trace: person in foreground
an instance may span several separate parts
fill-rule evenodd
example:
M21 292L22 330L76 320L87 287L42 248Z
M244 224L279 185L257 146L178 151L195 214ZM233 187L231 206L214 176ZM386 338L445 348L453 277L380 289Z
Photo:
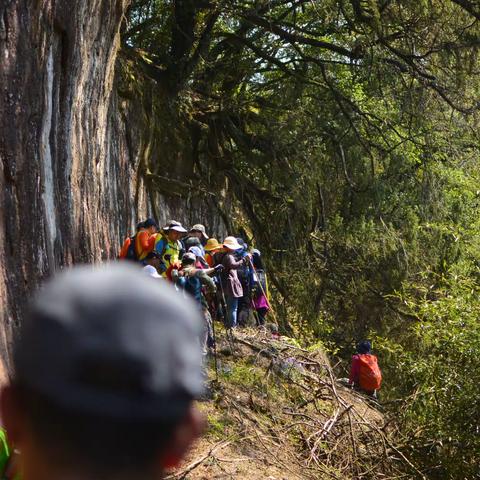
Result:
M193 302L178 295L170 284L153 280L131 265L114 265L100 268L76 267L58 276L46 285L37 297L22 325L18 339L14 346L14 374L10 384L3 388L0 400L1 414L12 443L21 451L22 480L150 480L162 478L165 470L176 466L203 428L203 422L193 403L194 398L202 394L201 354L198 339L202 323L198 309Z

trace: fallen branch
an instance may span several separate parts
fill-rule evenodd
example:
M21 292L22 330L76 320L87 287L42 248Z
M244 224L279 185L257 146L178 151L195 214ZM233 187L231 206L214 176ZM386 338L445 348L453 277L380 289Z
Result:
M182 471L171 474L165 477L165 480L171 480L184 478L185 476L200 465L206 460L213 455L214 452L219 449L224 448L232 443L231 441L221 441L216 444L204 455L198 459L193 462L184 469Z

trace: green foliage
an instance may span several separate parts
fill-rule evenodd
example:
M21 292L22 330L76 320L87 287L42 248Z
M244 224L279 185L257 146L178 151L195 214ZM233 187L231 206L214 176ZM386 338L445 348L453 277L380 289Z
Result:
M225 415L219 415L209 414L208 417L208 429L207 433L212 436L215 440L219 440L224 439L227 433L231 436L232 434L230 430L234 423L231 418Z
M408 398L404 409L395 413L404 420L405 436L413 441L416 459L439 478L468 478L473 475L479 435L474 421L478 400L473 387L478 383L478 294L480 246L480 193L478 92L480 88L478 52L480 34L479 13L472 2L390 1L362 0L340 1L186 0L134 0L124 35L124 48L158 89L161 101L155 110L164 129L151 137L165 147L165 158L150 159L150 172L189 179L215 195L213 201L232 228L239 227L265 253L278 319L284 329L296 332L304 344L321 339L330 350L348 358L356 341L369 335L380 339L381 363L386 373L384 396ZM231 374L233 381L258 389L263 381L252 366L238 365ZM181 156L191 168L188 172L177 172L174 165Z
M261 368L255 365L242 361L238 361L231 365L229 370L225 372L221 372L221 376L231 384L241 387L244 391L252 393L256 392L262 394L266 393L269 399L275 401L279 396L279 391L277 385L274 383L269 382Z
M480 395L478 389L480 381L480 288L477 282L463 273L448 272L435 286L417 288L407 284L398 295L398 299L419 319L406 329L400 343L392 338L379 340L385 365L384 369L389 387L388 392L391 397L406 398L401 413L406 432L412 432L410 440L415 456L427 459L432 478L474 478L478 471L478 452L480 448L480 441L478 420L480 416Z

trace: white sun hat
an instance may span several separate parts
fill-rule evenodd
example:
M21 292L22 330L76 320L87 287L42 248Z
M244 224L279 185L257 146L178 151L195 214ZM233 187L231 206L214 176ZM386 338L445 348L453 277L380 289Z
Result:
M152 265L148 265L143 268L143 272L153 278L162 278L161 275L159 275L156 269Z
M238 242L236 238L232 236L229 236L224 239L223 244L224 247L229 249L232 250L237 250L242 248L242 247Z

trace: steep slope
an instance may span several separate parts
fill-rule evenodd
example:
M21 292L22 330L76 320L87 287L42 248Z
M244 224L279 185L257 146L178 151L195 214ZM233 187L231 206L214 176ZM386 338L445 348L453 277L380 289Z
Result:
M393 478L402 474L414 479L418 472L398 450L395 445L398 434L379 410L378 404L347 388L337 381L321 348L304 349L299 347L294 340L286 337L274 338L268 332L249 329L236 333L233 339L227 337L223 331L217 332L219 340L218 357L218 380L216 380L214 361L211 361L209 374L213 381L212 400L199 403L208 419L208 433L199 441L182 467L167 478L210 479L250 479L254 478L275 479L308 479L329 478L340 479Z

